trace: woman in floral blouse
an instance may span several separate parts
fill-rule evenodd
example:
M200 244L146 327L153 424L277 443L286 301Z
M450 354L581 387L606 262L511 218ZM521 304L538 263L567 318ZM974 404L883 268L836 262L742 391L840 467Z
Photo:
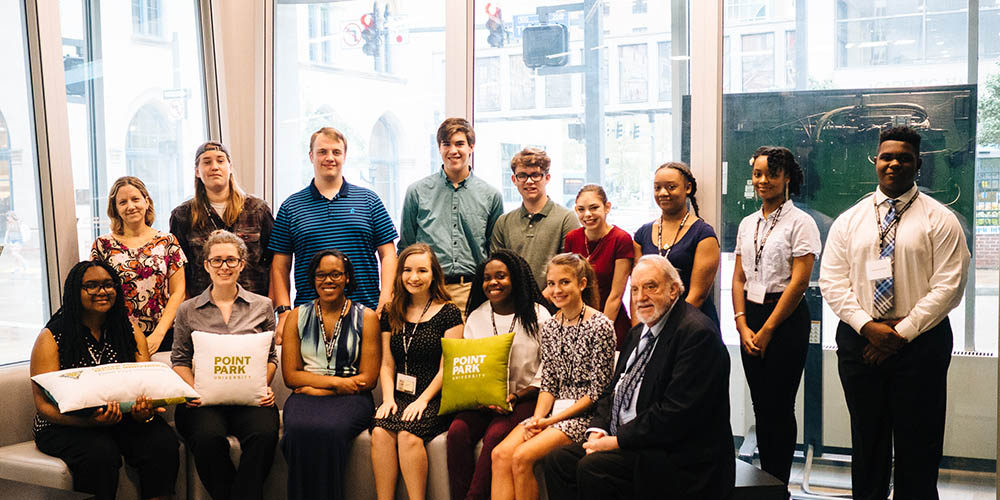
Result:
M171 234L161 232L151 227L155 217L153 203L143 182L136 177L124 176L115 181L110 191L107 211L110 219L112 232L98 237L92 245L91 259L106 262L118 273L122 281L122 290L130 318L146 336L149 352L168 351L172 348L171 328L178 306L185 300L185 279L183 271L186 258L176 238Z

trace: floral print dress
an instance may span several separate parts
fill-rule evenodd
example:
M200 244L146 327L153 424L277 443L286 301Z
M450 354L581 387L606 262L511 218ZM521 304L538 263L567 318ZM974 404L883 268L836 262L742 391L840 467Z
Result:
M122 281L123 295L130 319L136 324L147 338L153 331L160 319L169 298L169 290L168 281L175 272L182 269L187 260L176 238L171 234L158 231L153 237L140 247L133 249L127 247L110 234L103 235L94 240L91 251L91 260L105 262L116 270Z

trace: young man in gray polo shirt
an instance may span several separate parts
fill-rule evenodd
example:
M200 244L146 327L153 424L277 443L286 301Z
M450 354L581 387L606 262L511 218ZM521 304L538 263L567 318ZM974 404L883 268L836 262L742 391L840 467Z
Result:
M545 266L554 255L562 252L564 237L572 230L579 227L578 219L574 213L552 201L545 191L550 178L549 170L551 161L543 149L529 147L517 153L511 160L512 180L522 197L522 206L501 216L494 227L490 247L492 252L505 247L523 256L530 266L540 289L545 289Z

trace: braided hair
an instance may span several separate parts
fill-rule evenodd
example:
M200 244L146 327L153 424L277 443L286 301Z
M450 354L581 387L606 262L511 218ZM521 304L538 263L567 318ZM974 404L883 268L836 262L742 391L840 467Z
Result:
M115 296L113 304L103 318L102 333L105 341L116 351L123 362L134 362L138 348L134 335L134 329L127 316L121 279L118 274L107 264L102 261L83 261L76 264L70 271L65 281L61 307L48 322L46 326L50 331L61 331L61 336L58 346L60 368L72 366L76 361L86 356L87 352L86 335L91 335L90 331L83 323L84 308L81 299L83 277L87 270L93 267L103 268L110 276L114 284Z
M485 266L492 261L499 261L508 268L511 285L511 292L509 296L513 303L515 320L522 325L529 336L538 339L539 333L538 320L535 308L536 303L540 304L544 302L530 267L523 257L508 249L499 249L490 255L486 261L478 265L472 281L470 294L466 308L466 318L481 305L487 301L483 288Z
M690 186L691 190L687 197L690 201L696 217L700 217L699 208L695 195L697 191L697 182L688 165L682 162L668 162L659 166L654 173L666 168L670 168L679 171Z
M793 153L788 148L777 146L761 146L754 153L751 160L751 166L759 156L767 156L768 174L775 177L780 172L784 172L789 179L788 186L788 195L798 195L804 180L803 170L798 164Z

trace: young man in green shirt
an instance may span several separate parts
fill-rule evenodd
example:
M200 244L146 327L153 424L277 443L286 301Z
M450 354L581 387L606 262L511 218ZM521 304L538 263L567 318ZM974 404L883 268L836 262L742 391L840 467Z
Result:
M448 118L440 125L436 136L442 160L442 169L414 183L407 189L400 224L399 251L416 242L426 243L433 249L442 267L445 277L446 288L463 314L476 267L488 257L490 239L496 222L503 212L502 197L498 190L473 174L470 158L475 144L475 133L470 123L462 118Z
M546 193L546 187L551 177L549 171L551 160L543 149L528 147L516 154L511 161L512 179L522 198L522 206L500 217L494 229L490 247L492 251L502 248L509 249L523 256L531 268L540 290L545 288L545 268L549 260L555 255L562 252L564 239L567 233L580 226L574 213L551 200Z

